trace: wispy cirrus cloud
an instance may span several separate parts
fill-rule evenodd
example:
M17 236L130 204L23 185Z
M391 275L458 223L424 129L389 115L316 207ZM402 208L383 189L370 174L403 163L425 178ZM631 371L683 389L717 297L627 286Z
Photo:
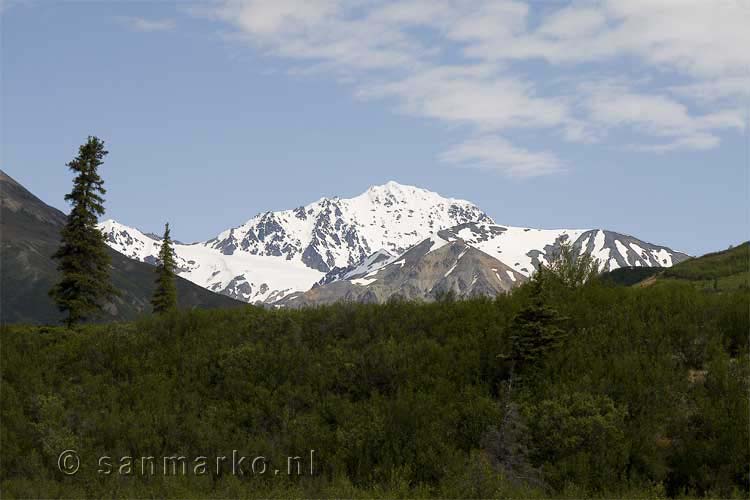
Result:
M464 66L433 66L424 68L403 78L393 77L390 81L361 84L357 95L366 98L377 98L392 97L397 99L402 110L414 115L473 126L482 131L522 128L551 127L564 124L568 118L569 112L568 106L563 98L539 96L533 83L514 77L487 65L468 65Z
M175 19L151 19L140 17L119 17L120 21L129 28L135 31L144 32L154 32L171 31L175 29L177 25Z
M738 105L748 96L746 85L750 82L750 0L594 0L562 5L504 0L402 0L395 2L364 0L225 0L203 10L203 14L234 28L234 36L272 55L350 82L354 95L364 99L381 99L393 102L396 111L456 126L463 139L440 156L442 160L458 164L478 165L517 176L536 176L559 171L564 161L541 141L534 152L512 144L514 131L534 129L569 142L590 143L612 140L621 129L640 140L626 147L645 152L712 149L720 144L722 135L745 127ZM613 86L606 74L625 74L625 80ZM655 76L646 82L626 75L635 73ZM554 85L556 78L573 84ZM528 70L530 64L542 69Z
M552 154L543 152L534 152L515 146L505 139L496 135L473 137L472 138L451 148L440 155L440 161L466 166L500 171L514 177L530 177L558 172L563 168L560 160Z
M0 15L1 15L8 11L10 8L21 5L31 5L34 0L0 0Z
M718 132L734 129L742 130L744 126L742 112L738 109L728 109L716 112L699 113L690 113L686 105L669 96L655 93L640 93L620 84L609 84L605 82L597 84L582 84L583 103L588 119L601 127L610 128L628 128L639 131L646 136L667 141L655 144L630 145L630 149L645 151L663 152L675 150L704 150L716 147L720 142Z

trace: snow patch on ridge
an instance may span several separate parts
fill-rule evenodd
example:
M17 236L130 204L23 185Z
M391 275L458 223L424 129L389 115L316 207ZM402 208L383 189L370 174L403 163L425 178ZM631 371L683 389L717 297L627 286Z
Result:
M390 181L352 198L321 198L313 203L290 210L260 213L240 226L223 231L210 240L191 244L174 243L178 275L204 287L249 302L272 302L293 293L306 291L325 277L325 283L345 279L357 284L369 284L380 269L390 264L405 266L405 252L417 245L428 245L422 250L431 253L458 239L500 261L526 278L540 265L546 265L562 243L573 244L579 254L588 254L598 259L602 270L613 269L622 266L670 266L688 256L624 235L599 229L538 229L497 225L490 217L468 201L443 197L427 190ZM159 239L109 219L99 225L109 246L130 258L155 264L161 247ZM519 277L506 271L512 282ZM445 278L456 268L461 254ZM498 271L493 269L499 281L503 282Z
M431 191L390 181L384 185L372 187L355 198L321 198L315 202L292 210L261 213L239 226L225 230L210 240L187 245L174 244L179 275L204 287L251 302L266 301L297 291L306 291L331 269L355 267L345 275L351 277L367 273L393 261L407 249L437 231L470 221L493 222L485 213L468 201L443 197ZM160 242L138 230L110 220L99 224L109 246L130 258L151 263L157 262ZM438 246L446 243L436 238Z

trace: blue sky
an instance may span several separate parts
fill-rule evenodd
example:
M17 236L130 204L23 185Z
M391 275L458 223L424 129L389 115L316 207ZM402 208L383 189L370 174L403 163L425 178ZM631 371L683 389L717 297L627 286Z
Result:
M65 166L89 133L103 137L111 153L101 171L108 189L106 217L155 233L169 220L178 240L204 240L263 211L291 208L327 196L352 196L391 179L475 202L499 223L544 228L607 228L697 255L748 239L747 117L750 100L750 1L613 0L566 2L403 0L399 2L258 0L242 2L64 2L3 0L0 4L2 27L2 168L45 201L62 209L71 178Z

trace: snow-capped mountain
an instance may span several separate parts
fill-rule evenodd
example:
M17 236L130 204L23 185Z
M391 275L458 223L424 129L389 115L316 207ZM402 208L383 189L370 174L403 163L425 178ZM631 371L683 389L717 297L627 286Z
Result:
M669 267L690 257L686 254L672 250L666 247L648 243L633 237L602 229L582 230L569 229L551 230L506 226L483 222L462 224L445 231L454 237L463 239L467 243L500 260L525 276L529 276L540 264L548 264L550 256L554 254L562 243L568 242L580 254L586 253L598 259L601 271L608 271L623 267Z
M353 198L323 198L313 203L291 210L259 214L240 226L223 232L211 240L190 244L174 244L179 275L211 290L250 302L273 302L292 292L307 290L332 269L358 265L372 253L381 250L397 256L433 232L467 222L493 223L492 219L470 202L444 197L420 188L389 182L385 185L372 187L362 194ZM156 263L160 244L159 239L111 220L99 224L108 245L129 257L145 262Z
M227 255L244 252L256 255L265 255L300 261L310 268L326 273L335 267L357 264L374 252L381 249L397 254L423 239L430 232L467 222L493 223L492 219L474 205L464 200L450 199L420 188L401 185L392 181L384 185L372 187L362 194L351 199L323 198L314 203L292 210L262 213L239 227L227 230L205 244Z
M272 302L281 298L288 293L308 288L323 276L322 272L309 268L300 262L272 256L256 255L245 252L238 252L232 255L225 255L204 243L174 244L177 270L178 275L210 290L247 302ZM107 220L99 225L109 246L130 258L153 264L157 263L161 242L136 229L121 224L113 220Z
M578 251L588 253L599 259L603 270L626 266L669 266L687 258L687 255L628 236L604 230L545 230L497 225L487 214L468 201L447 198L420 188L389 182L372 188L353 198L324 198L296 209L259 214L242 225L225 231L205 242L174 245L179 275L208 289L248 302L274 303L295 292L305 292L316 284L323 285L344 280L356 280L398 261L410 248L438 235L445 241L459 240L502 263L521 276L527 277L565 241L571 242ZM158 238L109 219L99 225L109 246L132 259L156 264L161 243Z

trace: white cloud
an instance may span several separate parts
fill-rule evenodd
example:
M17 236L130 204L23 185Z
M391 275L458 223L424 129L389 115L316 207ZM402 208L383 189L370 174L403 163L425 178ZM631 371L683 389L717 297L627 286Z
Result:
M429 51L422 44L402 32L399 27L385 22L369 21L365 16L351 13L357 1L344 2L337 0L304 1L288 0L252 0L248 1L229 1L214 12L214 16L239 28L243 37L274 54L295 59L325 63L340 71L397 68L416 64L419 56Z
M607 18L601 10L593 8L575 8L569 7L560 10L549 16L537 31L539 36L563 39L567 39L585 36L591 36L599 32L606 26Z
M525 28L527 18L529 11L529 6L521 2L504 0L486 1L478 0L474 2L461 2L452 14L450 25L445 34L450 40L465 42L473 42L478 40L507 39L520 34Z
M743 75L724 77L699 81L695 83L671 86L668 90L676 95L699 101L703 103L714 103L718 101L726 101L738 103L750 102L750 70L748 70L748 75Z
M644 140L632 148L654 152L712 149L720 144L719 134L743 128L742 116L737 110L738 99L747 99L750 71L750 0L587 0L562 6L506 0L406 0L382 2L374 0L226 0L210 12L212 17L235 27L238 37L275 56L297 61L306 70L312 69L348 83L359 98L390 100L400 112L457 126L470 138L444 154L443 160L474 162L514 175L538 175L558 170L561 162L550 152L534 152L513 146L507 139L514 129L542 129L571 142L594 143L616 137L615 131L625 129ZM620 70L656 77L613 84L604 76ZM670 85L662 88L651 82L666 74ZM518 67L524 63L542 64L543 70ZM554 83L563 80L573 81L570 85Z
M628 127L653 137L661 137L674 138L665 145L647 145L642 148L634 148L644 151L665 151L681 149L703 150L713 148L721 142L714 132L724 129L735 129L742 130L744 126L743 119L740 111L726 110L698 115L689 113L688 109L684 104L662 95L637 93L622 85L582 85L585 106L591 120L605 127Z
M657 144L650 144L630 145L629 149L636 151L662 153L680 150L694 150L692 151L712 149L719 144L719 139L714 135L702 132L698 132L688 136L681 137L675 140L669 142Z
M477 37L477 41L466 48L467 55L494 60L539 58L555 64L587 62L599 62L618 56L634 56L649 64L683 72L698 77L712 77L731 74L747 74L750 69L750 28L750 0L604 0L596 2L586 2L566 7L545 18L537 29L512 37L492 33L485 37Z
M694 0L608 0L605 5L608 13L622 23L603 38L610 46L628 51L653 64L663 64L698 76L711 77L732 74L746 74L750 69L750 0L722 0L716 1Z
M336 12L340 2L333 0L321 0L310 2L302 2L291 0L275 0L271 1L255 0L240 2L228 2L221 8L220 16L224 18L235 22L250 33L258 35L276 35L281 32L293 33L314 27Z
M469 140L450 149L442 154L440 158L443 161L468 166L500 171L511 176L524 177L529 177L554 173L560 171L562 166L560 161L553 154L533 152L515 146L503 138L496 136L481 136Z
M358 95L364 97L396 97L406 112L419 116L476 126L480 130L497 130L507 128L550 127L564 123L568 114L566 103L560 99L539 97L530 83L495 72L488 66L438 66L421 70L403 79L377 84L364 84Z
M147 32L170 31L176 28L176 22L172 19L148 19L140 17L120 17L121 21L131 29L142 32Z
M13 7L20 5L28 6L32 4L33 0L0 0L0 16L6 12Z

